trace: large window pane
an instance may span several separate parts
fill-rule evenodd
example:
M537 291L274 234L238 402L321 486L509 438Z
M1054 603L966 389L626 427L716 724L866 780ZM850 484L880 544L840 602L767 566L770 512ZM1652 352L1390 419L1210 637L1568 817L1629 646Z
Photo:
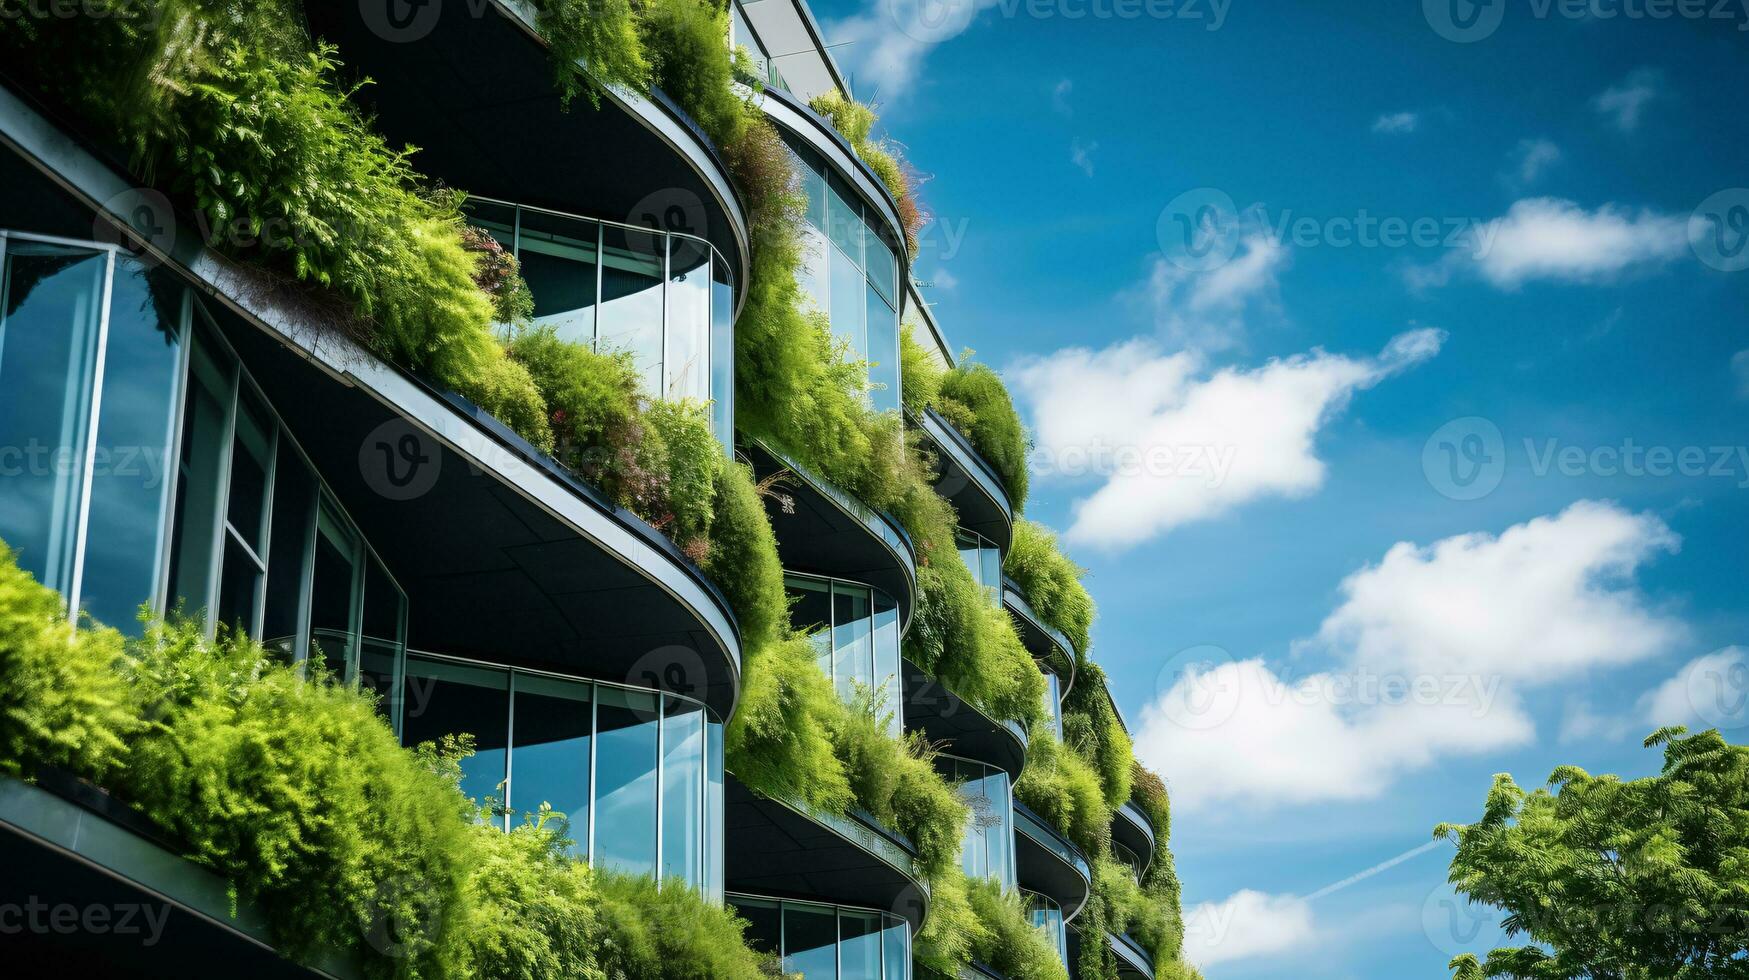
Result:
M800 259L797 271L798 283L804 296L811 300L814 310L825 314L829 311L828 296L829 255L832 249L823 232L811 225L803 227L800 245Z
M402 741L409 747L449 735L472 734L475 740L475 754L462 761L462 793L484 805L489 800L502 800L501 785L505 778L509 702L508 673L415 658L409 658Z
M359 664L359 686L379 696L378 708L393 725L398 723L399 710L396 701L401 686L397 683L402 667L404 650L403 615L405 599L379 560L366 557Z
M707 749L706 768L706 864L704 889L708 901L718 904L722 903L725 884L726 860L726 825L724 726L716 721L707 721L706 728Z
M521 228L517 239L520 268L534 298L536 324L553 327L562 339L591 344L596 334L595 312L598 283L597 224L523 209L520 213Z
M669 267L666 305L667 331L665 360L666 372L665 397L673 399L692 399L702 402L710 399L711 251L706 244L688 238L669 238Z
M785 904L783 908L784 954L782 968L786 974L799 974L806 980L837 980L837 932L836 913L834 909Z
M865 227L860 206L860 198L850 185L834 174L829 174L828 179L827 231L831 241L842 249L860 271L864 267L863 244Z
M515 685L514 738L509 799L513 826L538 812L543 802L564 815L565 825L548 825L562 831L574 842L570 853L586 857L589 821L592 714L591 685L530 675L518 675Z
M732 454L734 438L734 295L732 275L725 261L719 257L713 261L714 272L712 288L710 336L710 390L713 430L727 452Z
M671 697L667 700L662 739L662 878L679 877L695 887L703 884L704 802L704 713L697 704Z
M245 389L238 394L230 458L230 477L217 620L222 625L259 637L258 611L266 571L264 555L270 473L274 442L274 423L252 393Z
M866 233L866 252L868 277L892 307L898 308L898 263L893 251L871 228Z
M876 591L873 595L873 625L874 685L880 696L880 710L889 716L888 731L896 737L903 736L902 697L902 679L900 669L900 631L898 609L893 600L884 593Z
M985 780L985 795L991 804L991 824L987 832L989 873L1006 888L1012 888L1015 883L1012 849L1013 836L1012 821L1012 806L1009 794L1009 776L1004 770L992 769Z
M165 272L148 273L135 259L118 258L112 289L103 386L80 599L82 607L97 620L127 632L137 629L136 612L157 593L160 562L165 558L166 508L173 475L171 460L184 288Z
M896 311L871 287L866 290L866 314L867 358L869 362L869 379L871 383L871 406L878 411L897 411L900 406L901 385L899 351L899 324Z
M855 697L858 684L866 689L871 686L873 677L872 627L869 590L841 585L833 585L834 620L833 635L833 679L840 697L848 702Z
M833 247L829 250L830 282L829 314L833 335L849 345L851 359L862 359L867 357L867 339L864 321L866 279L841 248Z
M646 385L646 392L654 396L662 393L663 321L663 235L608 226L603 229L602 297L596 347L603 353L629 352Z
M474 199L470 199L466 205L467 219L469 223L489 232L505 250L515 250L515 238L516 207Z
M1045 706L1052 732L1060 741L1063 736L1062 725L1060 680L1055 673L1048 672L1044 674L1046 682Z
M844 910L839 914L841 980L881 980L881 916L877 913Z
M19 556L20 565L47 585L65 592L71 585L75 527L83 473L97 337L102 311L102 289L108 259L105 253L9 241L4 262L4 300L0 307L0 446L4 446L5 493L0 494L0 535Z
M735 912L749 924L744 935L750 947L760 952L781 954L782 929L780 905L775 902L736 897L732 902Z
M288 439L280 443L276 468L267 587L262 635L267 646L288 661L296 659L303 616L303 595L316 506L316 486L314 476L291 446Z
M357 548L351 536L323 507L319 513L312 580L310 632L312 644L319 652L334 680L349 680L356 652L355 605L358 589Z
M217 572L214 552L222 533L220 509L224 458L229 438L229 418L233 396L233 369L214 358L215 345L198 319L193 333L183 417L174 536L171 559L171 608L180 603L188 614L205 614L214 600L212 585Z
M655 695L600 687L598 694L597 760L594 845L596 865L633 874L651 875L656 871L657 767L658 722Z
M885 970L883 980L907 980L910 976L909 928L905 920L887 917L882 941Z
M829 583L819 580L795 577L786 579L786 587L792 597L791 610L792 625L798 630L809 634L815 646L817 658L822 670L829 677L833 676L832 659L833 640L831 631L832 613Z

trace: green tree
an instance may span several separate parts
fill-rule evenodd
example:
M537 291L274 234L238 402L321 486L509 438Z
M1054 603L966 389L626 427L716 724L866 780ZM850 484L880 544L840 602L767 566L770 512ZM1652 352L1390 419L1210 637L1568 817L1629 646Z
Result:
M1716 729L1688 736L1684 727L1670 727L1651 734L1644 745L1665 747L1661 773L1627 782L1614 775L1593 776L1572 765L1555 769L1546 788L1527 793L1506 774L1497 775L1480 821L1467 825L1442 824L1433 832L1458 844L1449 879L1470 900L1502 908L1507 935L1528 940L1523 946L1494 949L1483 962L1468 953L1451 960L1455 980L1502 977L1532 980L1697 980L1701 978L1749 978L1749 746L1729 745Z

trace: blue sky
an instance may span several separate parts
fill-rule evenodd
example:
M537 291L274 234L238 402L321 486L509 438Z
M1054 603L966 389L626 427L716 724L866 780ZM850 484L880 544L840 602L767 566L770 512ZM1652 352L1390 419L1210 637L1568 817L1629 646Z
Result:
M1095 649L1148 760L1175 791L1174 844L1192 918L1191 950L1208 977L1439 978L1451 953L1490 946L1492 925L1446 907L1444 844L1365 874L1428 843L1435 822L1472 820L1496 771L1537 786L1557 763L1639 775L1657 764L1638 742L1655 722L1723 722L1744 738L1742 645L1749 645L1749 449L1748 260L1749 119L1739 100L1749 62L1749 12L1707 4L1732 19L1644 18L1644 4L1601 3L1589 14L1526 0L1454 8L1483 36L1460 44L1442 3L1156 5L1153 18L1140 3L857 0L815 5L841 62L929 180L922 193L935 216L916 272L952 341L1005 372L1035 432L1040 463L1065 469L1095 446L1169 450L1140 465L1037 477L1029 514L1062 529L1101 606ZM1356 692L1368 677L1432 685L1403 699ZM1398 218L1399 239L1354 238L1364 219Z

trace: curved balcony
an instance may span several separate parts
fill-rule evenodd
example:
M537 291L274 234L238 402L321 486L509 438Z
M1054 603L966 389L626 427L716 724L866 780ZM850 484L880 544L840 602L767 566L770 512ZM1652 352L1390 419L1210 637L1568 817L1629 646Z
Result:
M992 541L1005 556L1012 538L1013 509L999 476L964 436L933 409L926 409L922 415L912 417L915 424L933 443L939 455L940 475L935 489L953 503L958 513L960 526Z
M749 789L730 773L727 779L726 837L734 842L726 857L726 879L728 892L802 901L888 909L906 920L914 936L921 928L927 912L928 887L915 864L916 852L910 843L864 814L841 817L820 813L800 802L768 798Z
M778 956L784 976L841 977L850 980L909 980L911 973L911 938L909 925L904 918L883 910L779 899L760 895L732 894L727 898L736 913L747 922L746 939L752 947Z
M694 122L660 92L602 91L599 110L582 97L566 111L555 88L548 50L537 29L535 8L524 0L434 0L412 6L406 25L387 23L387 4L304 4L314 34L337 45L349 73L372 77L377 83L358 92L391 145L420 146L416 165L429 176L469 192L570 213L610 217L634 225L684 232L707 240L728 258L735 272L737 311L745 293L749 256L748 223L716 149Z
M1137 978L1137 980L1154 980L1155 975L1152 956L1127 934L1117 933L1107 933L1108 939L1118 961L1120 978Z
M310 321L263 289L255 277L205 248L194 235L181 235L150 254L212 296L213 327L234 350L306 460L407 595L409 646L433 651L662 689L695 698L724 718L731 713L740 682L740 641L729 602L695 565L654 528L610 502L466 400L429 386ZM130 183L8 92L0 88L0 135L20 151L0 158L23 215L54 233L106 222L125 229L131 216L107 210L129 200ZM43 174L73 193L65 196Z
M151 822L94 787L61 774L43 773L35 785L0 777L0 865L8 870L0 879L0 905L15 911L5 942L8 972L27 974L40 970L82 976L220 976L238 972L263 980L304 980L321 977L349 980L366 975L356 962L333 954L312 965L294 964L273 947L267 918L256 906L235 904L222 877L182 857ZM63 908L75 913L71 928L55 926L65 922ZM35 925L26 917L41 916Z
M1024 767L1028 738L1025 729L1013 720L994 720L908 660L903 660L903 718L908 729L922 731L931 743L942 745L945 751L1002 769L1017 781Z
M900 633L908 628L916 597L916 559L910 539L892 518L862 503L765 442L753 441L743 448L760 479L785 472L778 489L781 496L767 496L767 506L785 570L850 580L877 588L898 602Z
M1013 807L1018 881L1020 888L1044 896L1057 904L1063 912L1065 922L1073 921L1085 904L1092 888L1092 873L1089 863L1078 847L1025 806L1015 800Z
M1154 830L1145 816L1133 802L1127 801L1115 811L1112 823L1113 846L1124 848L1137 859L1134 865L1138 878L1145 875L1152 862L1156 845Z

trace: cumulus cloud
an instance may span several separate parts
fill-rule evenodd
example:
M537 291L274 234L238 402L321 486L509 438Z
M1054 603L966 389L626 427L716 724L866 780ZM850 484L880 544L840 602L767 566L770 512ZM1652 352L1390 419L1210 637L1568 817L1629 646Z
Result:
M1307 899L1289 895L1274 895L1246 889L1239 891L1222 901L1201 903L1186 911L1183 954L1189 962L1204 968L1223 962L1275 955L1303 946L1316 938L1313 912Z
M1651 69L1640 69L1631 73L1624 79L1593 98L1591 105L1613 127L1625 133L1635 131L1641 123L1646 106L1659 97L1662 87L1661 76Z
M1749 648L1734 646L1720 649L1695 659L1684 665L1676 674L1642 696L1637 706L1647 730L1670 725L1683 725L1693 729L1718 728L1729 731L1749 726Z
M1528 743L1536 731L1521 699L1524 692L1600 669L1664 654L1683 639L1684 627L1653 608L1632 579L1641 566L1680 542L1659 519L1605 502L1579 501L1560 513L1514 525L1500 534L1466 533L1423 546L1404 541L1342 582L1340 602L1312 636L1294 644L1296 656L1321 655L1332 668L1303 678L1283 679L1261 659L1195 664L1164 672L1161 696L1144 708L1134 744L1144 764L1170 774L1176 802L1191 808L1232 800L1265 805L1377 798L1399 776L1448 756L1469 755Z
M1518 185L1527 186L1534 183L1550 168L1561 160L1562 154L1557 145L1546 139L1522 139L1513 152L1513 176Z
M1526 282L1542 280L1576 283L1607 283L1625 273L1666 264L1687 252L1686 219L1643 209L1636 212L1607 203L1590 212L1571 201L1546 197L1516 201L1504 216L1480 224L1469 232L1464 246L1449 253L1438 263L1406 269L1406 280L1412 288L1443 286L1459 273L1473 273L1497 288L1513 291Z
M1171 347L1216 352L1241 345L1250 321L1279 308L1279 276L1291 263L1291 251L1253 214L1207 232L1221 237L1211 246L1232 257L1212 269L1192 269L1159 254L1153 258L1146 281L1120 295L1121 301L1149 316L1159 336Z
M1416 112L1404 111L1380 115L1371 126L1374 133L1397 134L1414 132L1418 128L1419 122L1419 116Z
M1197 351L1166 352L1153 340L1136 339L1097 351L1077 347L1021 362L1009 374L1032 409L1038 453L1034 460L1042 477L1091 474L1105 481L1095 492L1075 502L1069 541L1115 548L1133 546L1185 523L1212 518L1248 501L1267 496L1299 497L1321 487L1326 468L1314 449L1317 433L1345 407L1352 395L1437 354L1444 339L1441 331L1423 328L1397 336L1375 358L1334 355L1318 349L1249 369L1229 367L1211 370ZM1221 301L1218 290L1207 302Z

